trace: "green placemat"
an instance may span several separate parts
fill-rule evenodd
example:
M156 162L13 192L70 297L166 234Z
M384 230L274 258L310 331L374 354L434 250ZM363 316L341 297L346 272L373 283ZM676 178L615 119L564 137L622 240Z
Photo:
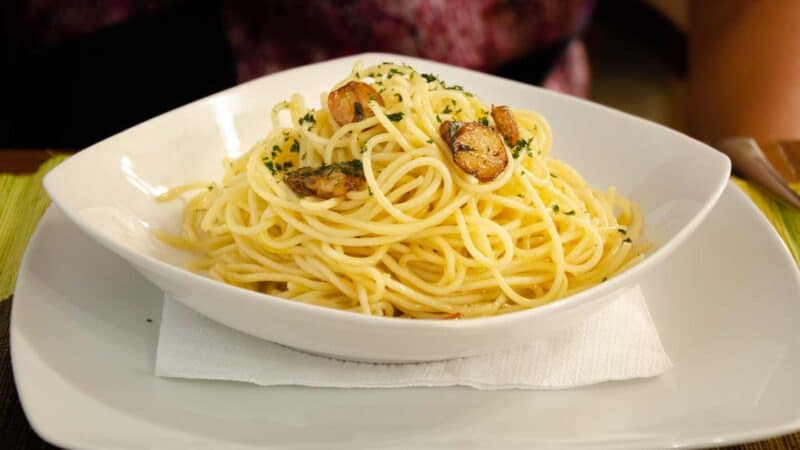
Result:
M759 187L733 176L733 181L744 190L753 201L764 213L786 244L793 256L796 262L800 263L800 211L778 200L773 195L769 194ZM792 189L800 194L800 184L791 184Z
M49 205L50 201L42 186L42 179L46 173L65 159L68 155L58 155L43 163L35 174L27 175L20 175L0 174L0 300L8 298L13 292L19 265L27 243L41 216Z
M34 175L18 175L0 174L0 300L8 298L13 292L20 262L29 238L43 213L49 205L50 201L42 186L42 179L46 173L65 159L68 155L60 155L52 158L43 164ZM759 188L735 177L735 182L743 189L763 212L784 240L796 261L800 261L800 212L780 202ZM800 193L800 184L791 186Z

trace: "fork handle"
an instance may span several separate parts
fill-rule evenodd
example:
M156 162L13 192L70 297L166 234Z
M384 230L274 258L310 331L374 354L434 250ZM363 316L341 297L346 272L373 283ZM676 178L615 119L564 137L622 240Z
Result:
M727 155L731 160L734 173L744 178L754 181L777 196L782 200L800 210L800 196L792 190L781 176L768 161L760 147L754 139L747 137L733 137L722 140L717 144L717 148Z

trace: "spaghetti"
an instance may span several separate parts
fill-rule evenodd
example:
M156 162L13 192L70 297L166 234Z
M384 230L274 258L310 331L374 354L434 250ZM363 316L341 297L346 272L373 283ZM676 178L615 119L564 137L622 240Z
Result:
M186 201L181 234L174 235L159 231L157 236L170 245L191 251L199 257L188 267L226 283L296 301L379 316L418 318L468 318L500 314L542 305L597 284L640 260L648 244L639 242L643 227L639 206L610 189L606 193L591 189L573 168L549 156L553 137L546 121L534 111L506 109L516 122L519 139L504 146L508 162L493 180L479 180L454 163L454 150L440 132L442 122L476 123L493 129L496 125L487 105L459 86L450 86L432 75L419 73L405 65L385 63L370 67L357 66L335 89L356 81L370 86L378 96L358 104L351 122L339 126L327 104L328 96L322 96L322 110L308 109L298 94L272 109L270 133L242 157L225 161L222 182L180 186L159 197L160 201L174 200L187 192L200 190ZM325 198L292 188L287 180L301 168L313 172L339 165L356 164L363 181L345 192Z

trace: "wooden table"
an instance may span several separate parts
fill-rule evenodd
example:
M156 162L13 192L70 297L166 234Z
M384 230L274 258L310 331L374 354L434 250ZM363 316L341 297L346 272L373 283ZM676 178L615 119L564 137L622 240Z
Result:
M10 321L10 313L13 302L13 297L0 302L0 352L0 448L27 450L32 449L49 449L56 448L39 438L31 428L25 417L21 407L13 379L10 358L8 333ZM0 172L7 173L25 173L34 171L40 164L55 153L47 151L19 150L0 150ZM763 450L800 450L800 432L791 435L743 445L727 447L729 449Z

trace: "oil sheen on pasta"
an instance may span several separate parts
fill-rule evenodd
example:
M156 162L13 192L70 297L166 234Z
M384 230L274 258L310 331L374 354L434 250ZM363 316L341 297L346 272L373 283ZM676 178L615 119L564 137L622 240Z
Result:
M188 267L229 284L309 304L379 316L436 319L469 318L501 314L539 306L602 282L638 261L648 245L640 241L643 225L639 206L610 189L606 193L592 189L572 167L550 156L552 137L548 124L537 112L512 108L522 142L507 147L509 164L494 180L481 183L454 165L451 150L437 131L443 121L477 122L494 126L488 105L459 86L452 86L429 74L417 73L410 66L385 63L370 67L355 66L350 75L331 89L355 80L372 85L383 102L369 101L370 117L339 127L326 108L327 93L322 93L322 109L312 110L296 95L272 108L270 133L239 159L223 161L223 179L177 187L158 198L162 201L184 199L183 230L177 235L159 231L156 235L168 244L194 252L197 258ZM363 189L330 199L295 194L283 179L286 171L360 159L366 184Z

